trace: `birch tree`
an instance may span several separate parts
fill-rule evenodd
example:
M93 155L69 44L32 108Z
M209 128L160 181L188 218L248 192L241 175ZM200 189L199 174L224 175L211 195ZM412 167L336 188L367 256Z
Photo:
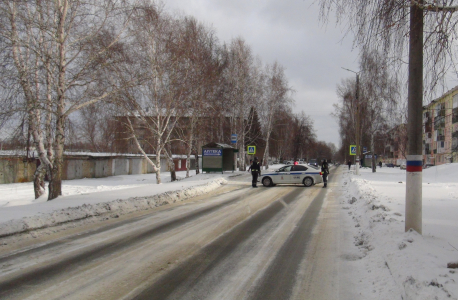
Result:
M339 125L339 132L341 139L341 146L340 153L343 159L346 161L345 157L347 156L349 146L356 144L356 116L357 103L355 95L356 93L356 82L353 77L352 79L344 79L337 87L337 94L341 103L334 104L334 112L331 114L336 118ZM365 114L362 114L362 118L364 118ZM361 133L359 136L362 137Z
M262 116L266 146L263 159L265 163L269 157L269 146L275 118L275 114L282 110L282 108L290 106L292 104L292 100L290 97L293 90L289 86L284 72L284 68L277 62L272 65L266 65L266 94L265 99L262 104L262 109L260 115Z
M397 81L390 74L387 65L386 57L375 50L370 52L363 52L362 58L361 69L365 71L361 79L361 95L365 120L362 127L365 128L365 133L370 136L370 146L372 157L372 172L376 172L375 147L374 137L387 127L388 118L394 115L393 113L400 98L399 90Z
M321 14L322 21L327 21L331 12L335 12L337 19L339 23L347 24L347 30L355 35L354 43L361 49L375 49L383 53L387 53L395 71L404 72L408 59L408 50L410 26L409 19L409 12L412 7L417 7L423 11L424 27L424 44L423 48L425 69L424 86L425 92L434 92L435 88L446 87L445 75L450 73L453 77L458 75L457 62L457 43L458 33L456 29L458 18L458 0L436 0L424 1L402 0L372 0L368 1L354 0L320 0Z
M224 74L228 87L226 95L226 110L229 116L231 134L237 134L237 147L243 147L246 143L246 136L252 126L253 120L250 116L249 112L251 107L257 107L262 97L262 90L260 86L262 83L262 75L260 71L260 67L255 66L256 61L253 56L251 49L242 38L236 38L231 41L229 51L228 64ZM241 165L245 165L245 156L241 155ZM259 61L257 65L262 65ZM228 141L229 135L226 139Z
M184 101L184 111L186 119L183 123L186 127L181 130L181 137L186 146L186 177L189 177L191 157L193 150L195 153L196 173L199 174L198 150L201 146L203 135L200 131L206 118L207 107L211 104L211 100L214 96L214 86L217 82L218 77L217 68L218 62L215 57L215 53L217 46L217 40L212 30L197 22L197 20L191 17L185 17L182 21L184 40L183 42L184 54L188 71Z
M289 110L285 111L283 110L275 113L274 123L270 139L269 152L270 155L275 157L280 160L281 159L286 159L289 154L289 147L288 141L290 137L289 134L290 134L291 116L292 112Z
M184 54L184 34L179 20L165 13L162 7L145 1L142 6L136 8L132 17L132 25L129 29L132 37L130 54L132 63L131 67L139 80L137 85L125 90L120 97L120 103L124 108L124 125L129 132L132 140L156 173L156 179L158 184L162 183L161 174L161 154L166 155L171 172L175 172L172 154L167 148L175 137L173 136L183 112L183 103L186 92L186 83L188 76L187 62ZM149 158L145 150L146 147L152 149L156 156L155 163ZM123 80L124 72L119 72L120 80ZM146 140L145 136L152 137Z
M21 87L21 91L28 116L29 128L42 165L50 177L48 200L54 199L63 193L61 189L66 121L70 114L82 108L102 100L115 93L119 88L105 72L108 65L115 63L117 55L108 55L114 46L118 44L123 27L128 18L122 12L127 8L122 1L101 0L91 1L71 1L67 0L55 1L37 1L8 1L0 3L0 14L3 21L0 26L1 36L5 46L7 62L5 70L13 76ZM35 192L38 197L41 193L43 170L39 167L35 176ZM107 82L103 89L94 83L103 79Z
M315 143L316 136L314 132L313 125L313 120L302 111L301 113L293 117L292 120L293 125L291 129L292 135L292 139L290 140L292 143L291 147L292 149L292 156L296 162L300 158L304 158L309 152L308 150L313 143Z

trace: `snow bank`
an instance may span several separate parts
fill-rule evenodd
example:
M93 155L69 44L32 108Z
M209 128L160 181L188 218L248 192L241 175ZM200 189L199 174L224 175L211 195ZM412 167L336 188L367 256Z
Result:
M198 185L183 189L166 192L149 196L135 197L91 204L84 204L79 206L66 208L44 213L40 213L19 219L13 219L0 224L0 237L3 237L32 230L50 227L65 223L84 219L97 216L101 216L107 218L117 218L121 215L143 210L147 210L156 207L185 200L206 193L215 189L222 185L227 183L227 179L219 178L202 185Z
M364 299L387 299L391 298L414 299L458 299L458 269L447 268L448 263L458 261L458 221L456 217L458 210L458 197L456 197L458 176L458 163L426 169L423 173L423 236L413 231L405 232L405 171L388 168L377 169L377 173L371 173L370 169L361 169L361 176L354 175L352 171L344 171L342 184L344 191L341 200L342 209L348 212L349 219L354 225L354 244L359 252L357 256L361 259L359 263L366 272L357 275L362 287Z

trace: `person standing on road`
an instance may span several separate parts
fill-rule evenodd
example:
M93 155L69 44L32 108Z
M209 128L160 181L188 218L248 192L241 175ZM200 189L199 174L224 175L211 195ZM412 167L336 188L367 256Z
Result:
M321 170L324 184L323 188L326 188L327 186L327 177L329 174L329 167L326 159L324 159L322 163Z
M351 164L351 160L349 160L347 164L348 164L348 166L349 170L350 170L352 162Z
M260 164L257 157L255 157L254 160L248 170L248 173L251 169L252 179L252 186L253 188L257 188L257 182L258 176L262 175L261 174L261 169Z
M379 167L382 168L382 161L379 161Z

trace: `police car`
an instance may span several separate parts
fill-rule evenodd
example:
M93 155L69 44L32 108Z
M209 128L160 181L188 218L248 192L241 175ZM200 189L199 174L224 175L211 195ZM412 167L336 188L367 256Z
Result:
M277 184L302 184L306 187L309 187L315 184L323 182L319 168L311 165L287 165L277 170L262 175L261 180L262 184L266 187L273 186Z

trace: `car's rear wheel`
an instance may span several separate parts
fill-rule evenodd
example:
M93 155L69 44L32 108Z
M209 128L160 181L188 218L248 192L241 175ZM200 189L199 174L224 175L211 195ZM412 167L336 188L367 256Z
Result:
M265 187L269 187L272 186L272 182L271 178L267 177L263 179L262 182Z
M303 183L305 187L309 187L313 185L313 179L309 177L306 177L303 181Z

